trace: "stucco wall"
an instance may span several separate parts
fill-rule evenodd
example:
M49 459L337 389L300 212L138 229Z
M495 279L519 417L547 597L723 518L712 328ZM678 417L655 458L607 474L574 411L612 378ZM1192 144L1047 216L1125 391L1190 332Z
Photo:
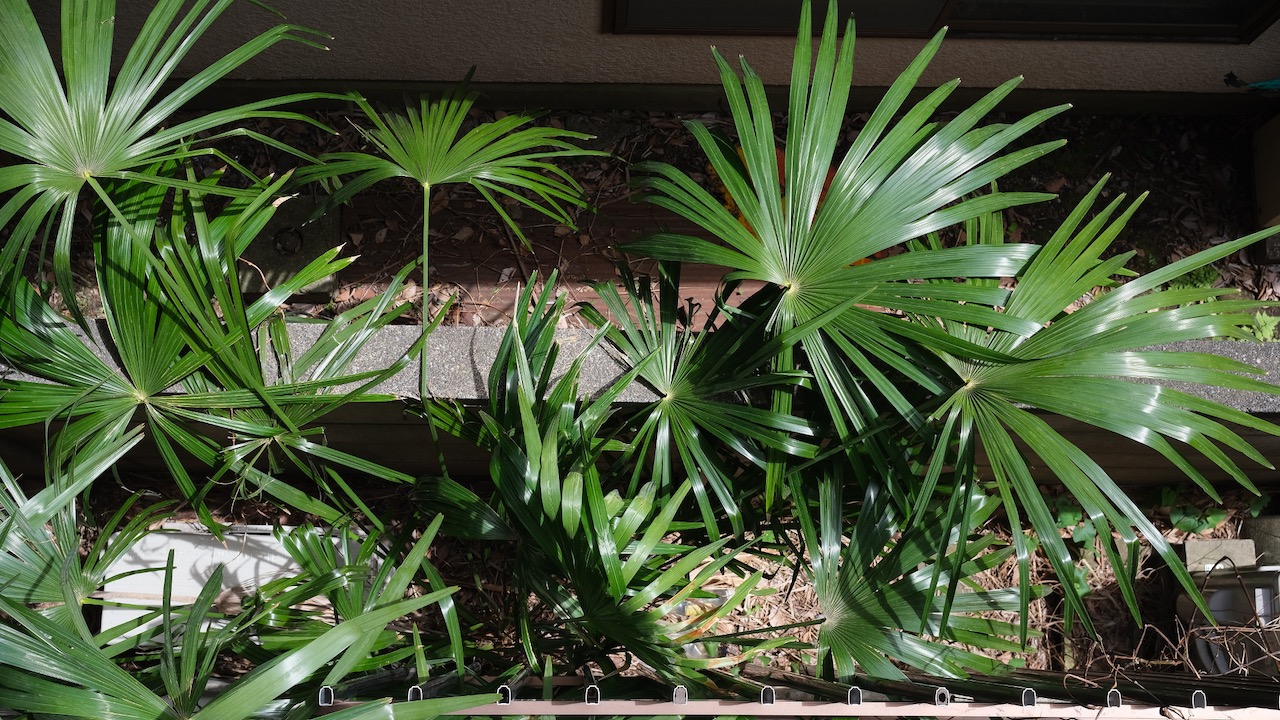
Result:
M477 82L708 84L718 81L707 48L714 43L727 55L746 54L767 83L786 84L792 39L783 37L613 35L601 33L601 0L541 0L535 3L506 0L433 1L425 0L273 0L273 4L295 22L333 34L327 52L301 47L277 48L241 70L236 77L258 79L333 79L337 80L454 81L475 64ZM1249 81L1280 77L1280 28L1273 27L1250 45L1084 41L1005 41L956 39L948 41L924 80L931 85L959 76L968 86L989 87L1022 73L1027 88L1218 93L1239 93L1223 84L1222 77L1228 70ZM921 40L870 38L859 41L857 85L887 86L922 46ZM206 62L210 50L224 50L272 22L271 15L243 2L228 13L193 58ZM151 1L119 0L117 25L128 32L137 28ZM39 14L48 19L57 16L55 0L33 0Z

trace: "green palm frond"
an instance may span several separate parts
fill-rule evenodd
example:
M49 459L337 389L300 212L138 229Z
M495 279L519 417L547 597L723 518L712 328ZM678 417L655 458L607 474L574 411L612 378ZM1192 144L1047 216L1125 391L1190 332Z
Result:
M1194 596L1193 583L1174 550L1102 466L1047 423L1039 413L1054 413L1151 447L1216 500L1216 490L1186 456L1198 453L1249 490L1258 490L1230 453L1235 453L1265 468L1273 467L1233 426L1276 435L1280 426L1159 383L1174 382L1277 394L1280 388L1256 378L1257 369L1217 355L1152 349L1156 344L1230 337L1247 340L1257 302L1218 299L1229 291L1213 289L1162 289L1170 280L1229 255L1276 231L1271 229L1209 249L1109 290L1133 253L1104 256L1137 207L1120 196L1086 222L1106 179L1091 191L1018 276L1003 311L1034 322L1034 332L1024 333L916 318L1010 356L1007 362L976 361L940 354L956 374L955 384L934 415L943 425L937 448L965 435L962 462L970 464L980 447L991 462L991 473L1015 528L1026 518L1060 577L1069 575L1073 562L1040 492L1034 465L1060 482L1080 504L1102 541L1132 612L1137 613L1131 556L1141 534ZM972 240L996 248L1003 240L1003 227L996 218L969 227ZM1069 607L1089 622L1079 596L1065 583ZM1067 309L1101 288L1100 295L1072 312ZM929 495L938 476L935 472L919 492ZM952 462L935 454L933 468ZM1019 547L1025 576L1027 547Z
M998 502L978 495L967 499L974 508L963 525L947 524L942 509L934 507L914 524L900 514L879 484L869 484L860 505L849 511L844 500L845 477L838 468L830 470L819 482L815 508L811 508L805 482L793 480L791 489L812 569L814 588L825 616L819 632L820 651L830 656L838 677L847 682L858 672L878 678L899 679L905 677L893 661L901 662L938 677L964 677L968 672L999 673L1004 665L959 645L999 651L1017 651L1021 647L1013 638L1018 626L984 617L983 613L1017 609L1020 595L1016 589L982 589L971 577L998 565L1010 556L1010 548L999 548L995 535L971 536L998 506ZM939 585L962 586L951 598L949 610L944 613L936 597ZM851 527L845 525L848 512L856 514Z
M697 308L679 306L679 265L663 263L658 268L659 295L655 299L649 286L622 270L629 301L624 300L612 282L595 286L608 317L592 306L583 306L580 314L593 324L606 330L606 337L632 367L642 367L639 376L659 399L634 413L628 421L627 449L615 462L634 467L631 484L632 493L645 473L662 487L673 487L689 477L709 535L719 535L717 517L726 517L736 535L745 530L738 497L750 493L749 483L740 475L745 466L763 468L770 447L800 458L813 458L818 448L805 440L816 437L817 429L802 419L751 406L752 396L775 385L795 385L808 379L804 372L758 373L758 369L789 344L800 342L801 331L771 336L766 331L767 317L741 317L718 326L719 311L712 311L703 321L703 329L695 330ZM732 448L733 455L722 453L722 448Z
M410 362L407 356L383 369L355 373L348 370L366 342L408 308L393 301L410 268L393 278L390 291L331 320L310 349L295 356L290 350L289 331L278 306L300 288L351 263L331 250L251 303L241 295L236 269L239 255L271 218L282 178L249 198L234 198L215 216L204 210L201 192L186 190L171 193L163 185L131 180L113 185L114 210L99 212L96 262L107 334L121 366L107 364L94 336L84 336L23 279L10 279L5 295L12 301L0 309L0 353L9 367L39 380L5 379L6 402L0 405L0 427L68 420L56 437L54 458L65 458L111 428L126 428L138 410L176 484L210 527L218 527L202 500L205 489L183 459L184 454L211 469L213 480L231 477L333 523L343 517L342 504L363 512L375 525L379 522L339 472L353 471L401 482L412 478L311 440L315 423L332 410L355 400L388 399L368 392ZM280 480L277 469L291 465L334 494L320 498ZM207 429L223 431L233 440L222 442ZM192 182L198 188L216 187L216 180Z
M767 282L777 294L772 321L782 332L836 311L837 316L800 344L816 373L815 381L843 442L849 444L875 423L883 411L894 411L918 427L924 420L900 378L934 393L943 388L926 347L943 348L958 356L1001 359L991 348L885 315L882 309L928 313L961 322L986 323L1026 332L1027 323L990 311L999 294L974 288L963 294L913 281L960 276L1001 277L1015 274L1036 249L1030 245L992 250L979 247L915 252L864 262L890 248L978 215L1049 198L1041 193L971 193L1062 144L1049 142L1008 151L1019 138L1067 106L1040 111L1012 124L979 124L1018 83L1015 78L943 124L930 119L958 83L946 83L910 108L904 103L942 42L939 33L892 86L844 155L837 155L853 66L852 20L840 45L835 4L831 2L815 56L810 35L811 13L804 2L794 59L785 144L780 162L771 112L759 77L744 60L739 74L716 54L745 162L740 164L732 148L696 121L687 124L743 217L740 223L717 199L670 165L646 164L648 201L674 211L722 241L660 233L627 245L628 250L660 259L717 263L731 269L725 279ZM785 470L779 455L770 462L766 500L771 504L779 495ZM795 354L781 353L771 367L780 373L798 367ZM778 388L772 410L790 414L790 392ZM850 462L872 462L871 475L889 472L883 459L850 457Z
M1017 139L1065 106L1036 113L1012 125L977 125L1018 83L1012 80L944 124L928 123L930 116L956 86L950 82L907 111L896 124L890 124L942 41L939 34L900 77L841 159L835 155L852 74L852 20L838 49L835 4L830 7L814 64L809 37L810 13L805 3L796 47L785 147L785 189L780 178L774 127L760 77L743 61L741 78L718 53L717 57L748 172L743 176L731 151L698 122L687 123L746 221L740 224L715 198L668 165L646 165L653 175L641 183L652 191L647 199L695 222L727 244L726 248L699 238L660 235L628 246L631 250L662 259L712 261L732 268L732 278L761 280L787 290L778 308L778 321L789 328L850 299L861 302L885 280L943 276L940 262L931 267L904 261L890 269L854 265L878 252L981 213L1048 198L1044 194L998 193L968 198L975 189L1062 144L1046 143L995 157ZM950 259L979 269L997 270L995 257L980 261L981 253L960 252ZM836 169L825 191L828 167Z
M100 182L121 178L142 178L147 182L181 187L187 183L178 178L138 174L161 159L187 157L203 152L186 145L194 134L254 117L267 116L312 122L303 116L274 110L280 104L325 96L316 92L252 103L210 113L166 128L162 124L194 97L261 52L284 40L316 45L317 32L289 24L276 25L166 91L180 61L234 1L215 0L186 7L184 0L158 0L112 78L115 0L65 0L61 3L62 33L61 62L57 64L27 3L16 0L0 4L0 115L0 150L18 157L21 162L0 169L0 192L16 191L0 208L0 227L19 220L0 254L0 266L20 269L34 239L46 228L56 225L53 257L57 283L65 298L75 298L70 273L70 246L78 199L87 187L98 200L111 203Z
M434 101L422 97L418 108L408 107L403 114L381 114L363 97L351 98L374 126L361 132L377 153L341 152L323 156L324 165L306 170L303 178L355 175L341 184L334 193L334 202L344 202L379 181L395 177L410 178L422 187L428 203L431 190L446 184L468 184L474 186L523 241L523 230L510 217L500 200L506 197L553 219L573 225L572 210L584 206L580 188L568 174L550 161L557 158L605 154L580 149L570 141L591 139L590 135L548 127L531 126L534 116L513 114L466 129L466 122L477 95L467 92L466 84Z
M399 177L411 179L422 188L423 213L421 269L425 288L428 282L431 193L438 185L467 184L475 188L516 235L528 245L524 233L505 208L504 201L519 204L566 225L575 226L574 212L586 204L577 182L554 163L555 159L606 154L580 149L572 141L591 139L591 135L547 127L530 126L535 117L516 113L467 129L468 116L477 96L467 91L465 79L460 87L433 101L423 95L417 108L407 107L404 114L381 114L361 96L351 98L374 126L361 132L376 152L340 152L322 156L323 164L302 171L301 179L322 179L351 176L340 182L331 199L336 203L345 202L359 192L383 180ZM422 355L420 369L420 396L427 398L427 356Z
M700 659L686 656L683 644L698 641L718 619L741 605L762 577L758 572L748 577L724 606L677 620L670 616L685 601L710 596L701 588L744 548L728 549L731 538L715 539L700 546L673 540L670 534L702 527L677 519L693 482L672 477L664 489L655 480L627 489L629 473L617 474L603 458L605 452L618 453L626 444L609 439L606 422L617 411L613 402L622 391L650 368L654 355L644 358L596 398L584 401L577 390L582 354L566 368L556 366L560 350L555 333L565 300L550 298L550 282L536 295L530 285L521 295L519 312L505 335L492 370L488 405L471 418L459 418L444 407L437 414L452 419L445 426L473 439L494 455L489 469L498 495L494 504L506 517L519 554L514 581L522 593L535 595L555 615L553 620L536 620L526 607L521 610L522 641L530 666L541 665L541 652L570 652L574 663L593 661L608 664L611 651L626 650L671 682L702 682L701 671L740 663L787 641L766 639L735 658Z
M326 595L338 619L356 617L376 608L403 599L411 583L423 572L427 581L438 590L444 587L443 578L428 558L428 550L445 517L438 514L415 543L391 542L376 530L360 541L350 529L331 529L323 531L307 524L277 535L287 552L309 575L316 577L339 575L350 578L350 582L333 587ZM349 648L324 679L324 684L333 685L355 670L369 671L403 660L414 651L395 632L370 633ZM439 604L450 636L452 656L459 674L463 671L463 647L458 613L451 598L443 597ZM403 560L396 557L403 550Z
M182 717L201 720L239 720L257 715L271 702L307 679L362 638L382 630L389 622L442 599L454 588L394 603L336 625L309 643L255 668L229 689L191 715L181 714L158 694L117 665L103 649L19 603L0 596L0 609L18 626L0 625L0 686L0 705L21 712L83 718L118 718L122 720L177 720ZM492 696L476 695L471 705L494 701Z
M0 462L0 579L3 594L21 603L46 605L45 615L69 629L83 629L82 606L108 581L111 563L141 536L148 524L163 515L167 507L159 505L144 510L128 523L122 518L138 498L132 497L103 525L103 533L86 554L81 556L82 532L77 500L97 478L140 441L142 435L136 426L119 433L115 427L92 438L86 449L71 456L65 464L49 467L45 487L29 498L5 465ZM105 538L118 532L107 547Z

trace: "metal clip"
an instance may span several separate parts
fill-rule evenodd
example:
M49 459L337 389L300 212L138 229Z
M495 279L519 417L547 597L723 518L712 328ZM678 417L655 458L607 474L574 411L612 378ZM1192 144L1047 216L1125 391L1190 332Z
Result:
M861 688L857 687L850 687L847 696L847 705L861 705L863 701L863 694Z
M1191 700L1191 707L1194 709L1207 709L1207 697L1203 690L1196 690L1192 693Z
M596 705L600 704L601 698L600 686L593 684L586 686L585 695L585 703L588 705Z
M935 691L935 696L934 701L936 706L948 706L951 700L951 693L946 687L938 687Z
M1022 692L1021 703L1023 707L1031 707L1036 705L1038 700L1036 691L1031 688L1024 688Z
M513 698L513 692L511 686L504 684L498 687L498 699L496 704L501 705L510 705Z
M771 686L765 686L761 688L760 699L760 704L765 705L773 705L776 701L776 690Z
M334 688L328 685L324 685L319 689L317 701L320 707L330 707L334 705L335 697L335 693Z
M421 685L414 685L410 686L407 692L407 701L409 702L420 701L424 699L424 694Z
M1117 689L1113 688L1108 691L1106 701L1107 707L1111 708L1120 707L1122 703L1122 697L1120 691Z
M688 700L688 691L686 686L681 685L676 687L673 689L672 702L673 704L682 705L687 704Z

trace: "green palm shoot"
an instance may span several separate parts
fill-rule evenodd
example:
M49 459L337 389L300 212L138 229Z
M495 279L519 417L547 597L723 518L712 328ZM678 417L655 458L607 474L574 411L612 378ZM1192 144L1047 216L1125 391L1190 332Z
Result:
M403 115L377 112L367 100L357 96L352 99L374 126L361 132L377 153L343 152L324 155L325 164L302 174L303 179L355 175L334 191L333 202L344 202L375 183L392 178L410 178L422 187L423 210L421 267L424 292L428 286L431 193L439 186L462 183L472 185L528 248L528 239L504 206L503 199L531 209L568 226L574 226L574 210L586 206L579 185L551 160L558 158L605 154L576 147L571 141L591 139L589 135L550 127L532 126L533 115L514 114L464 129L477 94L468 92L465 83L434 102L423 96L418 108L408 107ZM420 397L428 397L427 352L421 354ZM424 334L429 326L424 298Z

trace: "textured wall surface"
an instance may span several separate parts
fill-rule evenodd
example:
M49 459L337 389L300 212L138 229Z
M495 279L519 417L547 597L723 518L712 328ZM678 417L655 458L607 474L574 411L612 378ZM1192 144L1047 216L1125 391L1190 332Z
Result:
M301 47L279 47L242 69L236 77L258 79L310 79L364 81L455 81L474 65L478 82L705 84L718 82L707 48L714 43L729 57L745 53L768 84L787 83L792 39L785 37L745 37L618 35L601 33L602 0L579 0L434 2L418 0L273 0L273 4L293 22L333 34L328 52ZM1280 28L1274 26L1250 45L1100 41L1007 41L963 39L949 40L924 79L929 86L960 76L968 86L989 87L1022 73L1027 88L1214 93L1239 92L1223 85L1222 77L1228 70L1251 82L1280 76ZM857 85L887 86L924 43L920 40L869 38L859 41ZM208 62L213 51L225 51L272 23L271 15L247 3L237 3L192 56L193 62ZM132 35L151 3L146 0L119 0L117 25ZM58 2L35 0L36 13L55 28Z

